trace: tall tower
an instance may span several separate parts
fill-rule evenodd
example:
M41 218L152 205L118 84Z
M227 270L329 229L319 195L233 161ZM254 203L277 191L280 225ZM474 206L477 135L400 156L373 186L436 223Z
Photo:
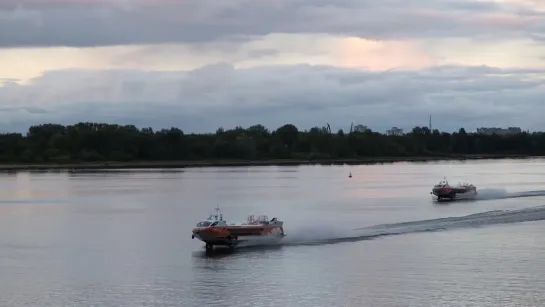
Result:
M432 123L431 114L429 114L429 129L431 133L432 131Z

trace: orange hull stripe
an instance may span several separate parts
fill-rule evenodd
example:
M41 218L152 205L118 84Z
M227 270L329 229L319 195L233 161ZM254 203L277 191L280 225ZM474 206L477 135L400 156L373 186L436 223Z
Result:
M252 235L250 236L259 235L266 235L271 233L275 228L283 232L283 228L279 226L266 226L262 227L256 226L230 226L228 227L223 227L201 228L194 228L193 233L199 232L206 233L215 237L226 237L230 235L241 236L245 236Z

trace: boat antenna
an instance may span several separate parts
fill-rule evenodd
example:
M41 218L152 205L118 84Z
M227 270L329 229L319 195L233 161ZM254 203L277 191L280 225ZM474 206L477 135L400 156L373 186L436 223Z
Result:
M219 217L219 220L223 220L223 217L221 212L220 211L218 203L216 206L216 217L215 215L217 221L218 219Z

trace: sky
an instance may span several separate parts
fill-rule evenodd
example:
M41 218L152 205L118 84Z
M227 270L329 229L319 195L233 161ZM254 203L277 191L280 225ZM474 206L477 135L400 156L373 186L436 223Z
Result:
M473 132L477 127L499 127L518 126L525 130L545 130L545 0L175 0L1 0L0 5L0 81L0 131L25 132L30 125L48 123L106 122L157 128L179 127L187 133L213 132L219 127L230 128L262 124L273 130L289 122L302 130L330 123L332 130L348 130L351 123L366 125L376 131L384 131L394 126L409 130L415 126L426 126L431 113L433 128L453 132L461 127Z

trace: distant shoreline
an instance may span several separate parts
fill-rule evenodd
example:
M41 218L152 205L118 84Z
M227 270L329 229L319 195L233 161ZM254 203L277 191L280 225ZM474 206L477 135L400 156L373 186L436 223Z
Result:
M544 156L518 155L459 155L455 156L421 157L385 157L350 159L328 159L312 160L292 159L248 160L188 161L143 161L121 162L93 162L71 163L38 163L28 164L22 163L0 164L0 171L39 170L57 170L80 169L140 169L163 168L181 168L204 167L228 167L251 166L286 166L309 165L341 165L345 164L352 165L379 164L401 162L420 162L443 161L480 160L503 159L519 159L544 158Z

